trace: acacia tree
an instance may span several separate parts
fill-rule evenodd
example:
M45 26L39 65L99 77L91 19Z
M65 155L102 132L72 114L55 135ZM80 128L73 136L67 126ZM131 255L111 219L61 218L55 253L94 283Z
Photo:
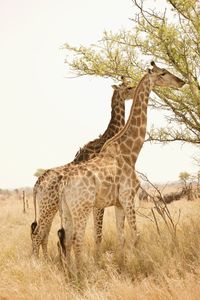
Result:
M102 39L95 44L88 46L81 46L75 47L65 43L64 47L67 51L66 62L74 73L78 76L87 75L92 75L104 77L110 77L114 79L118 79L122 76L128 77L136 84L150 59L154 59L168 69L170 65L173 72L182 78L188 83L180 91L169 89L162 89L156 88L150 100L150 105L157 109L162 109L166 111L168 127L152 129L148 134L147 140L154 140L162 142L177 141L189 142L199 146L200 142L200 122L199 118L200 114L200 3L196 0L163 0L162 3L163 10L149 9L146 0L131 0L137 12L131 20L133 27L128 30L121 30L117 33L107 31L102 34ZM155 0L155 6L160 0Z
M180 179L182 183L184 188L187 188L188 186L188 181L191 177L191 175L187 172L181 172L179 175L179 179Z

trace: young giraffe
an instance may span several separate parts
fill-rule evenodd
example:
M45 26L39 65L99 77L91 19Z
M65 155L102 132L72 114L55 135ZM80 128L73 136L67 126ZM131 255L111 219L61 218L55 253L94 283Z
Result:
M125 123L125 105L124 101L133 98L134 88L130 86L129 82L122 77L123 82L119 86L113 85L114 91L111 103L111 119L106 130L103 135L87 144L77 153L73 162L66 165L48 170L38 178L33 190L34 205L35 211L35 220L31 225L31 233L33 253L38 258L40 245L42 245L43 253L44 257L47 257L47 250L48 238L53 219L58 209L58 186L60 178L60 175L67 172L68 168L71 164L78 164L82 161L86 161L96 156L100 151L105 142L112 137L122 129ZM95 240L97 244L100 243L104 209L94 208L94 226ZM36 221L36 195L39 205L39 217L38 224Z
M74 251L78 271L81 265L81 252L86 224L89 214L94 207L103 208L114 205L116 206L116 212L120 243L123 250L124 243L123 228L125 215L129 224L134 246L136 239L136 223L134 205L134 197L139 187L139 183L135 171L135 164L145 138L147 118L147 107L149 95L152 89L156 86L160 86L178 88L184 85L183 81L166 70L158 67L152 61L152 70L149 69L139 83L134 93L134 100L131 109L129 118L123 129L112 138L104 144L100 153L94 159L70 167L67 172L60 181L59 191L60 195L60 206L61 228L58 232L62 261L65 271L69 271L71 246L74 245Z

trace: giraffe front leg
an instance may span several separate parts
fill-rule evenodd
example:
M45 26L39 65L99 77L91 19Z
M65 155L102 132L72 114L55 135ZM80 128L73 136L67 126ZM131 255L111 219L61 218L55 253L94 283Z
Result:
M124 228L125 216L124 211L122 206L115 206L115 212L116 222L117 232L118 242L119 248L118 246L119 257L119 261L122 267L125 265L126 259L126 258L124 250L125 241L124 234Z
M136 246L136 245L138 241L139 236L137 232L136 219L135 209L134 206L130 205L129 207L129 205L125 208L125 212L130 229L131 232L132 246Z
M120 196L120 203L121 203L130 228L132 242L132 246L135 246L138 240L139 235L137 234L136 217L135 209L134 198L136 193L135 191L131 189L132 190L127 190L123 192Z
M74 251L76 263L77 271L78 275L80 277L83 264L82 250L83 246L84 237L86 225L89 215L89 214L91 211L91 207L89 207L82 210L82 211L78 213L79 217L80 218L75 219L74 222L74 226L75 228L73 240Z
M119 244L119 249L122 250L124 249L125 240L124 235L124 226L125 216L124 211L122 206L115 206L115 212L116 222L117 232Z
M99 257L98 256L99 254L99 250L102 239L102 230L103 224L104 208L95 208L94 206L93 211L94 228L94 232L95 248L95 256Z

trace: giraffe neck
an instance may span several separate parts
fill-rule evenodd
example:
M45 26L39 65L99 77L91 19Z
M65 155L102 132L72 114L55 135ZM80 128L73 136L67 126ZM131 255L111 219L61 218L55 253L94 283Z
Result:
M146 132L147 118L147 108L149 95L152 88L148 74L146 74L141 80L138 85L135 91L133 105L132 103L130 114L127 122L123 129L120 132L107 142L103 148L104 150L109 152L109 148L112 147L113 143L117 143L119 146L117 151L120 151L120 154L129 164L134 165L144 142Z
M107 128L103 134L98 138L88 143L82 148L79 151L76 155L73 161L75 163L79 163L82 161L86 161L96 156L96 154L100 152L103 146L107 140L108 140L118 133L123 127L125 123L125 101L120 98L119 92L115 90L112 97L111 106L111 118Z
M111 118L107 128L101 137L106 140L110 139L111 138L115 135L124 127L125 123L125 104L124 100L120 99L119 92L115 90L112 97L111 108L112 106L111 113Z

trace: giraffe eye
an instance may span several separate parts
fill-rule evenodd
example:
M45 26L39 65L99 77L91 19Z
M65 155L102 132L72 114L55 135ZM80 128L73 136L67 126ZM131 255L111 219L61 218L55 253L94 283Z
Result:
M161 76L163 76L167 73L162 73Z

